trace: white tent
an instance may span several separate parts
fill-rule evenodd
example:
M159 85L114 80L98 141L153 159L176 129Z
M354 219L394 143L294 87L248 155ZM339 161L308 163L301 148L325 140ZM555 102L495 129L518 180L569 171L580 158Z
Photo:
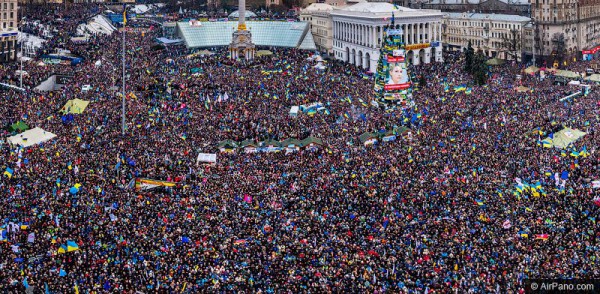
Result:
M197 160L197 163L205 163L216 164L216 163L217 157L216 159L216 154L208 153L199 153Z
M36 128L28 130L15 136L9 137L7 139L8 142L14 145L18 145L23 147L27 147L41 143L49 140L57 136L52 133L45 131L37 126Z
M299 110L299 106L291 106L291 108L289 114L289 115L293 117L297 117Z

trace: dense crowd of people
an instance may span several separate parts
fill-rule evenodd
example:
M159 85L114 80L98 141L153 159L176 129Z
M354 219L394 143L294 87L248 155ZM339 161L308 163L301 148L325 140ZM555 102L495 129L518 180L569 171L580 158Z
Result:
M523 67L509 65L492 68L487 85L469 87L469 91L454 91L453 85L471 84L461 55L444 55L445 61L410 68L415 81L426 81L414 87L415 108L387 110L373 107L373 79L358 68L332 60L325 70L315 70L310 51L270 48L274 54L246 63L229 60L223 48L210 55L189 57L185 46L169 46L162 50L152 45L161 30L150 26L147 32L126 33L126 130L121 134L121 33L90 38L90 43L72 44L65 40L76 26L72 25L54 42L85 58L78 66L26 63L25 91L1 90L0 122L4 127L20 120L58 135L52 140L26 148L9 145L5 138L13 134L7 129L1 130L0 172L11 170L0 179L0 214L3 233L0 248L0 291L21 293L32 286L36 291L94 293L177 292L346 293L520 293L527 278L598 278L600 227L596 220L600 209L593 201L597 193L592 184L598 177L598 89L595 84L588 95L560 102L572 86L552 85L552 79L522 73ZM323 139L324 147L296 152L220 153L217 144L222 141L305 139L310 136ZM541 141L562 126L588 133L566 150L543 147ZM386 131L403 125L410 129L393 141L364 146L359 138L362 133ZM41 92L33 88L51 73L67 72L73 77L61 91ZM138 192L127 184L138 177L178 183L174 188ZM70 98L91 101L85 111L65 121L59 111ZM328 112L289 117L290 106L321 102ZM216 165L197 164L198 152L218 153ZM15 83L16 64L2 67L3 82ZM90 14L83 11L66 22L79 23ZM67 253L60 248L68 243Z

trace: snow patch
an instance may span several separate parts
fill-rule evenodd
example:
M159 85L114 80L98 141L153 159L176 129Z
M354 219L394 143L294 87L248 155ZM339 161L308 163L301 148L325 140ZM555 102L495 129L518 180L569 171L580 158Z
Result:
M135 5L135 7L133 9L134 12L138 14L143 14L150 10L151 8L146 5L141 4L139 5Z
M18 38L18 42L24 42L25 46L32 46L36 48L40 48L46 40L34 35L19 32Z
M111 35L116 29L105 16L98 15L93 18L86 24L81 24L77 29L77 34L80 36L88 36L98 34Z

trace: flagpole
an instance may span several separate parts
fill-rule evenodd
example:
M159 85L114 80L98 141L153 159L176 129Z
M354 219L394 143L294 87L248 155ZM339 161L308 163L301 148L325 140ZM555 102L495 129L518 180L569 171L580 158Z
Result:
M126 29L125 31L126 23L126 3L122 6L124 7L123 16L124 17L123 21L122 40L122 134L124 137L125 133L125 102L126 104L125 97L125 88L126 84L125 79L125 71L126 73L125 64L125 37Z

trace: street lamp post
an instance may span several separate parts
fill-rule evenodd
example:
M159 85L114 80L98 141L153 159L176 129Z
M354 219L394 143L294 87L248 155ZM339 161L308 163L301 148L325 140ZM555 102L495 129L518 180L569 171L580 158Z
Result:
M536 34L535 25L535 20L533 17L531 21L532 25L533 32L532 36L534 37L534 40L532 44L532 52L533 58L532 56L533 61L533 65L536 66L536 54L535 56L536 47L537 43L536 45L535 34Z
M23 42L24 44L23 39L21 40L20 49L21 53L20 64L20 88L23 88Z
M125 97L126 93L125 91L126 84L125 80L126 76L125 75L126 69L125 64L126 60L125 51L125 40L126 28L125 30L126 22L126 8L125 4L123 8L124 10L123 14L124 20L123 19L122 38L122 134L124 137L125 133L125 107L126 101Z
M24 17L21 21L21 31L20 33L21 37L20 48L21 53L20 64L20 88L23 88L23 46L24 42L23 27L24 23L23 22Z

